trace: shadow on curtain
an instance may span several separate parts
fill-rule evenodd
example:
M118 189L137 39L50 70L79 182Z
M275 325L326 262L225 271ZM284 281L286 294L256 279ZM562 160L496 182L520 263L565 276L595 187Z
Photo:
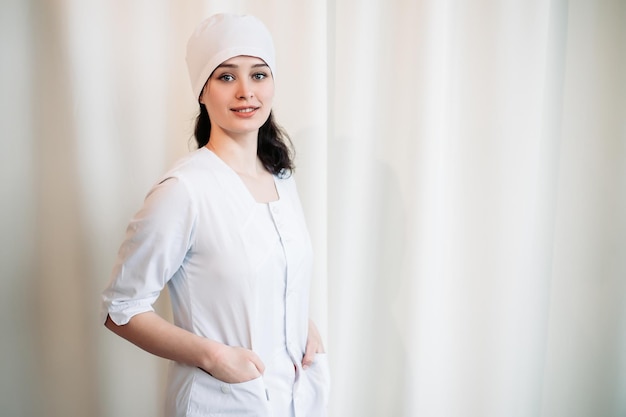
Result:
M188 86L183 50L187 37L199 18L217 11L249 12L262 17L275 35L278 53L277 117L292 135L298 151L296 176L317 254L313 312L327 341L333 376L331 416L527 417L626 416L626 42L626 3L620 0L503 2L419 1L364 2L214 1L190 2L112 1L106 2L8 0L0 6L1 159L2 187L0 273L0 410L8 416L159 416L166 363L107 333L98 321L99 293L105 285L128 218L136 210L149 186L175 159L189 151L192 124L196 110ZM168 303L160 299L158 309L168 316Z

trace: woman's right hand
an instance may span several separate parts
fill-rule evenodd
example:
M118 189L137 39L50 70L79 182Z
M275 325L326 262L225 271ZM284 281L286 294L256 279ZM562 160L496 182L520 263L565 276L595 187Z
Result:
M214 354L213 365L208 369L203 369L215 378L227 383L240 383L250 381L259 377L264 373L265 367L259 356L251 350L241 347L233 347L221 344Z
M199 368L226 383L235 383L246 382L257 378L263 374L265 367L258 355L251 350L240 347L232 347L200 336L178 327L164 319L154 312L145 312L133 316L126 325L117 325L108 315L105 324L110 330L152 354L181 363Z

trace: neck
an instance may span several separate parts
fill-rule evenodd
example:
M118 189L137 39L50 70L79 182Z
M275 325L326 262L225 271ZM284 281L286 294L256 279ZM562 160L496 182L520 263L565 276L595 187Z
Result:
M255 177L266 171L257 155L257 134L252 134L239 137L234 137L230 135L215 133L212 132L209 141L205 147L213 152L236 172L241 175Z

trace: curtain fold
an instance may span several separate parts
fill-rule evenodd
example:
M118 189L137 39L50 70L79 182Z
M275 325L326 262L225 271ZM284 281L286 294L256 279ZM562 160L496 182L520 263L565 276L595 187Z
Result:
M99 321L99 294L106 282L127 222L153 181L174 161L194 147L192 131L197 109L190 94L184 58L186 41L199 19L221 10L259 15L274 34L278 60L275 116L290 134L297 150L296 176L316 255L311 311L326 341L333 376L330 416L467 417L617 417L626 415L626 2L619 0L481 1L439 0L401 1L148 1L7 1L0 4L1 86L0 111L2 189L0 311L0 410L9 416L159 416L166 364L107 332ZM158 311L170 317L166 294L158 302Z

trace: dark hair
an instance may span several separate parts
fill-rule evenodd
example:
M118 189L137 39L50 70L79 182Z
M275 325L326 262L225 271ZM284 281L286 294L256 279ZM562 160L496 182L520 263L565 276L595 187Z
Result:
M293 162L294 154L293 145L289 137L282 127L275 122L272 111L264 124L260 128L258 133L257 148L257 154L264 166L270 173L282 177L286 177L290 176L295 167ZM199 149L204 146L209 142L211 128L211 122L208 113L204 104L200 103L200 111L197 117L194 134Z

